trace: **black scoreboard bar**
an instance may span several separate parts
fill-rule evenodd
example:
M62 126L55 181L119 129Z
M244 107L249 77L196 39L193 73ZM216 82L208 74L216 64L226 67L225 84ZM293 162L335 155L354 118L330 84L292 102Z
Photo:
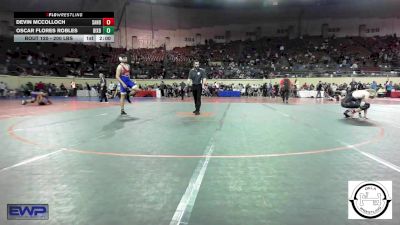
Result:
M114 42L114 12L14 12L14 42ZM49 38L45 38L47 34Z
M15 34L103 34L103 27L99 26L89 26L83 27L85 26L81 26L79 27L21 27L15 28L14 33Z
M17 18L15 19L14 20L14 26L22 27L37 26L75 26L73 27L80 26L102 26L103 24L103 20L98 18L85 18L81 19L71 18L66 19L64 18L51 19L35 18Z
M14 18L113 18L115 13L111 12L14 12Z

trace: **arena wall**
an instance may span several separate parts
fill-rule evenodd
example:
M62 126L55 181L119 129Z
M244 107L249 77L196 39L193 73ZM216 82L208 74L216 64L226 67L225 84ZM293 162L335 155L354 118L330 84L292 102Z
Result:
M204 44L206 40L213 39L215 42L224 43L231 41L242 40L242 41L250 39L254 40L258 38L254 35L248 34L256 34L259 28L259 37L285 37L312 36L322 36L323 25L327 24L327 30L332 30L327 32L328 37L334 36L338 37L355 36L360 36L360 26L365 25L366 32L361 32L363 37L383 36L387 35L400 34L400 18L349 18L345 19L325 18L324 19L303 20L299 26L297 20L292 20L276 22L270 22L247 24L238 24L220 25L208 27L185 29L168 30L162 29L152 31L151 29L140 29L129 27L127 29L127 43L125 40L125 33L123 28L116 36L114 46L117 47L127 45L129 49L134 48L151 48L159 47L165 44L168 50L176 47L193 46L197 44ZM226 32L230 32L230 39L227 38ZM291 26L293 30L292 33L285 31L290 29ZM217 36L224 38L220 39L216 39ZM298 29L302 30L298 34ZM122 35L120 39L119 35Z
M205 40L213 39L217 42L227 42L237 40L255 39L261 37L289 37L293 38L306 35L317 36L322 35L323 26L327 30L326 35L339 37L352 36L360 36L360 25L365 32L361 32L361 35L367 37L400 34L400 19L397 12L400 7L400 1L387 0L383 1L346 1L336 4L322 5L283 7L268 6L256 8L193 8L177 7L165 5L134 2L129 3L125 9L119 1L102 1L95 4L91 2L77 4L87 11L114 11L116 24L120 24L120 30L115 33L115 41L112 47L143 48L158 47L165 44L168 49L205 43ZM13 23L13 7L22 8L18 11L44 11L49 9L40 8L45 5L51 8L75 11L79 11L74 4L47 1L46 4L40 2L25 6L24 4L6 5L4 11L0 10L0 35L10 36L10 27ZM227 35L227 31L231 32L229 38Z
M400 34L400 19L396 11L400 3L374 5L374 1L368 4L349 3L340 5L318 6L301 8L297 7L282 8L278 7L268 7L256 9L236 9L180 8L163 5L155 5L143 3L136 3L128 5L126 12L126 29L123 21L115 46L121 46L131 48L147 48L158 47L166 43L167 50L175 47L192 46L200 43L204 44L206 40L213 39L217 42L225 42L237 40L255 39L259 37L281 37L318 36L322 35L323 25L327 30L325 36L345 37L350 36L363 36L368 37ZM230 38L226 36L226 31L230 31ZM360 26L364 27L360 33ZM221 39L215 39L216 35Z
M19 88L24 84L29 83L27 82L37 83L41 81L44 83L52 83L58 86L62 83L68 88L73 78L59 77L46 77L24 76L18 76L0 75L0 81L5 82L10 89L14 89ZM239 84L237 83L246 84L260 84L272 82L279 82L280 79L226 79L222 80L208 80L208 83L221 82L225 84ZM305 84L303 83L312 84L310 83L317 84L320 80L323 82L335 83L339 84L344 83L349 83L352 78L350 77L336 77L332 78L298 78L300 84ZM400 77L355 77L356 81L360 81L364 83L369 83L375 81L379 84L384 84L388 79L396 83L400 83ZM186 82L186 80L171 79L171 80L160 80L140 79L135 80L140 84L159 84L163 81L167 84ZM99 82L99 78L75 78L77 84L85 84L86 82L91 85L95 85ZM116 82L116 79L108 79L108 83L112 81ZM294 81L295 77L290 79Z

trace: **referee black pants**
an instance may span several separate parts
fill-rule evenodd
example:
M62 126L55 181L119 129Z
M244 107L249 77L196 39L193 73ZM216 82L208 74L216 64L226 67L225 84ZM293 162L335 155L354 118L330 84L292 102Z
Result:
M283 101L284 103L286 101L287 102L289 98L290 92L290 90L285 90L283 89L281 93Z
M194 99L195 107L196 111L200 112L201 102L202 86L202 84L193 84L192 86L192 90Z

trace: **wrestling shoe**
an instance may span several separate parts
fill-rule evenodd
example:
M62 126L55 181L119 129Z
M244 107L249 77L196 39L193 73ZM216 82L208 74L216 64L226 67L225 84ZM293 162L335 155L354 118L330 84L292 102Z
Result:
M351 116L350 117L349 112L351 111L347 110L343 113L346 118L350 118Z

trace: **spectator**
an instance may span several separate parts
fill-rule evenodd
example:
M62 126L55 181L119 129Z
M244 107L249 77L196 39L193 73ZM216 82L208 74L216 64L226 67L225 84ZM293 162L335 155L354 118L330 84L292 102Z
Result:
M72 92L71 95L72 97L76 97L77 95L77 85L75 81L75 78L72 79L74 80L72 80L70 85L71 87Z
M165 95L165 91L166 87L164 81L162 81L160 86L161 96L164 97Z
M90 86L86 81L85 86L86 84L86 90L87 88L89 99L91 96L91 87Z
M179 47L168 50L164 48L136 49L128 51L132 59L132 67L136 69L135 74L139 74L145 78L180 78L187 77L192 58L199 58L205 66L206 74L211 78L228 79L273 77L290 72L295 72L302 76L311 73L315 75L357 74L366 75L372 73L366 71L374 71L377 75L387 71L396 71L400 50L399 39L395 36L387 36L383 37L357 37L355 41L352 37L333 38L329 39L318 37L305 37L298 39L260 38L254 41L233 41L228 43L220 44L208 40L206 45ZM1 61L7 73L18 75L24 74L43 75L77 75L90 76L94 69L114 71L109 65L114 63L123 49L107 47L70 44L51 44L43 43L39 48L28 45L18 46L14 48L5 49L0 54ZM80 59L80 65L62 60L64 57ZM6 39L1 43L5 46L13 46L12 39ZM369 51L359 51L365 48ZM160 88L164 93L165 88Z
M392 81L388 82L390 81L387 81L385 89L386 89L386 96L389 97L391 96L391 93L393 89L393 85Z
M68 97L68 91L63 83L60 84L60 89L62 93L63 96Z
M322 83L323 82L319 81L316 88L317 92L316 98L321 98L322 97L321 94L322 87Z
M276 81L273 87L273 97L279 96L279 86L277 82Z
M373 81L370 88L375 90L376 92L378 90L378 86L376 82L377 81Z
M185 82L182 81L180 84L180 91L181 99L184 100L185 90L186 85Z
M37 83L35 87L35 91L38 91L43 90L41 91L45 90L45 86L43 82L42 84L42 81L39 81L39 83Z
M106 96L107 92L107 82L105 78L103 73L101 73L99 74L100 82L100 91L99 89L100 95L100 102L104 101L103 100L104 98L105 102L108 102L107 95Z
M353 77L352 80L350 83L350 87L349 91L352 92L358 89L358 84Z
M1 81L0 84L0 96L3 97L5 96L7 90L7 86L6 83L5 83Z

